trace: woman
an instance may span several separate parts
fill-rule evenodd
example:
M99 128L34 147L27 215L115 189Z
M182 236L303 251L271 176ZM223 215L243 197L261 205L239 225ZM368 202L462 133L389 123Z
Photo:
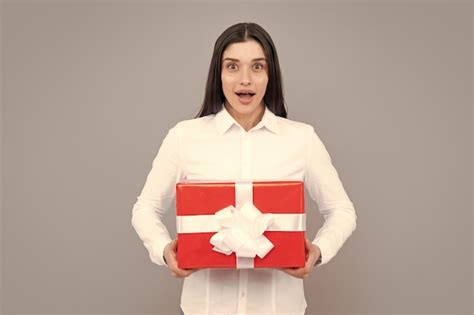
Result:
M282 82L276 49L270 36L262 27L254 23L238 23L225 30L216 41L209 71L205 95L201 110L195 118L178 122L167 134L154 161L144 187L133 209L132 224L148 250L151 260L159 265L166 265L173 276L185 278L181 298L181 308L185 314L304 314L307 304L304 294L303 281L313 270L329 262L356 228L356 216L353 204L348 197L324 145L311 125L287 119L282 89ZM176 258L177 240L172 240L161 219L175 196L175 184L182 179L192 180L221 179L244 179L301 180L326 220L313 241L306 239L306 266L301 268L207 269L186 270L178 268Z

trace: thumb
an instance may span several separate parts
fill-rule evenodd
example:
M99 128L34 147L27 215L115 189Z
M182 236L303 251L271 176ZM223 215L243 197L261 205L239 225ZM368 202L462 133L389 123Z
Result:
M172 241L170 245L170 249L174 252L178 251L177 250L178 242L176 239Z
M305 247L307 251L310 251L312 249L312 245L313 245L311 241L307 239L305 239Z

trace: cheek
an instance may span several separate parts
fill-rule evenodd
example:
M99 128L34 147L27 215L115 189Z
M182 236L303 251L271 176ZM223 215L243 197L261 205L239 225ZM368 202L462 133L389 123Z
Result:
M235 96L233 90L234 92L235 84L233 81L234 81L232 77L227 75L222 75L221 78L222 86L222 90L224 95L226 99L231 99Z
M268 83L268 77L264 76L266 77L262 77L258 79L257 84L261 90L265 90Z
M222 86L224 91L232 91L234 86L233 78L230 76L223 74L222 76L221 74L221 78Z

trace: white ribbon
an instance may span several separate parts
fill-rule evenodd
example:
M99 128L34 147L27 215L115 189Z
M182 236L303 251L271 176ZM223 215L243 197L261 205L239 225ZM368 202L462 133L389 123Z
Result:
M236 255L236 269L250 268L254 268L254 260L255 256L263 257L275 246L262 234L266 231L304 231L306 226L306 213L263 213L253 205L253 182L235 182L235 202L236 206L231 205L224 208L211 215L193 215L177 216L177 233L194 233L217 232L211 237L210 242L214 246L213 250L228 255L235 251Z
M233 206L229 206L215 213L216 219L220 226L220 230L210 238L210 243L214 246L213 250L228 255L235 251L237 257L244 257L253 259L257 256L263 258L274 246L268 238L263 235L264 231L273 223L273 216L269 213L263 214L251 203L245 203L239 210Z

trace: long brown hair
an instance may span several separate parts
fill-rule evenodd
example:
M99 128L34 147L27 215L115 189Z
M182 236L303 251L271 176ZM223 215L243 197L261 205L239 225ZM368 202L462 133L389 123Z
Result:
M287 111L285 105L282 87L282 80L277 52L273 42L269 34L259 25L255 23L238 23L227 28L218 38L215 43L208 74L204 99L200 110L195 118L201 117L216 113L222 109L222 105L225 100L221 81L222 59L223 53L227 46L233 43L244 42L250 40L256 40L262 47L268 62L268 81L265 94L263 99L266 106L276 115L282 117L287 118Z

